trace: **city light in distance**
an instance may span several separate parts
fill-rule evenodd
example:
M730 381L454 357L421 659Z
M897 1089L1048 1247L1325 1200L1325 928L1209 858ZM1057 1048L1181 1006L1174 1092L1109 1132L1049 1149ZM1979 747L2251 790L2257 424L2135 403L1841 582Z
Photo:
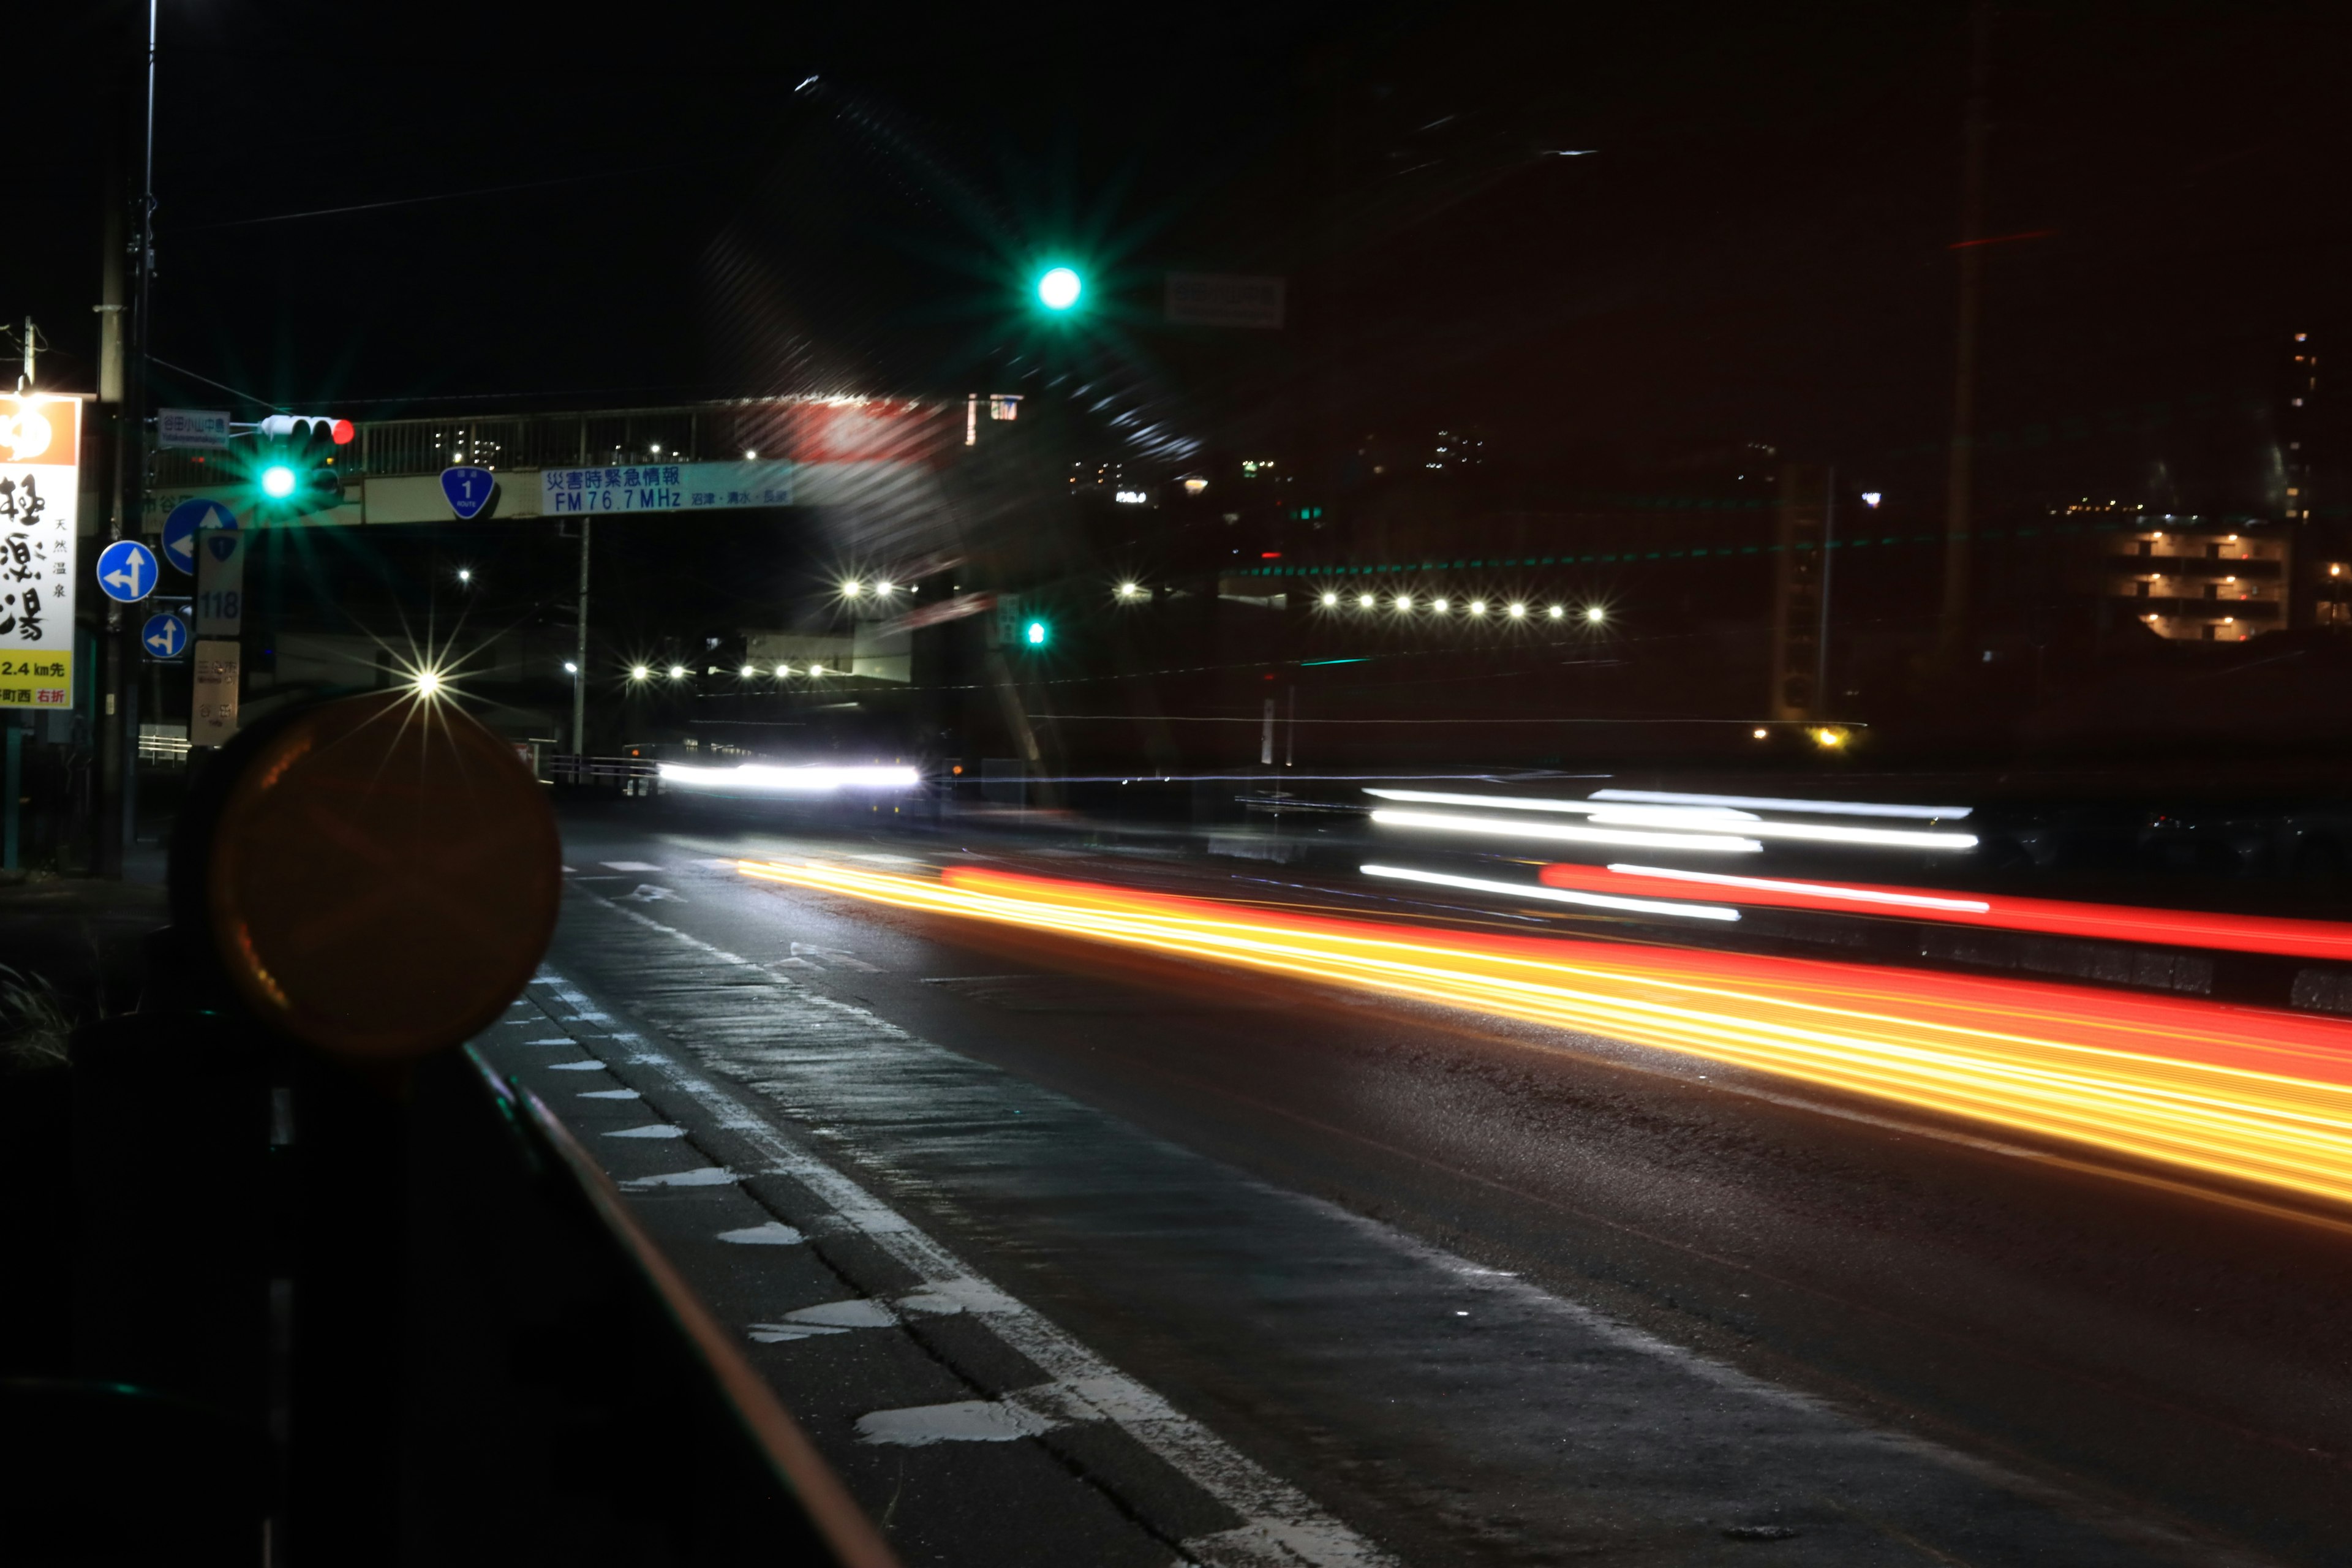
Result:
M1689 833L1461 816L1455 814L1381 808L1370 812L1370 821L1381 826L1458 833L1476 833L1502 838L1520 838L1709 852L1759 853L1763 847L1757 839L1721 833Z
M1759 727L1752 730L1752 737L1757 740L1765 740L1769 738L1769 731L1765 728Z
M1602 606L1595 605L1588 607L1585 612L1585 618L1589 624L1602 624L1607 618L1606 610Z
M1368 609L1374 607L1376 601L1374 595L1368 593L1360 595L1357 602L1360 608Z
M563 665L563 668L566 673L572 675L578 675L579 667L575 662L567 660Z
M1865 506L1874 510L1879 506L1883 499L1882 492L1874 491L1861 492L1861 499Z
M467 567L459 567L456 574L458 582L462 584L469 584L472 577L471 569Z
M1321 604L1326 607L1335 607L1339 603L1339 596L1337 593L1327 591L1321 596Z
M1066 266L1057 266L1047 270L1040 278L1037 284L1037 294L1040 300L1047 309L1058 311L1066 310L1075 305L1082 293L1083 286L1080 277L1075 270Z
M1482 600L1472 600L1468 606L1469 613L1475 616L1481 616L1486 613L1486 602Z
M745 449L743 455L744 460L756 460L758 457L757 449Z
M635 681L644 681L649 679L651 672L648 667L642 665L638 665L632 668L630 674L630 679Z
M1525 604L1514 603L1507 606L1507 614L1514 618L1523 618L1527 613Z

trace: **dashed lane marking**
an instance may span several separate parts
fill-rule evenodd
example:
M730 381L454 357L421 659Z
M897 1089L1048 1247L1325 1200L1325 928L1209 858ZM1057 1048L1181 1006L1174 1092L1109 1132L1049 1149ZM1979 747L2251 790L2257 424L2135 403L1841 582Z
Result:
M562 976L544 969L537 981L579 1020L601 1023L632 1062L659 1070L675 1088L744 1137L776 1173L793 1179L828 1206L840 1222L867 1237L921 1280L925 1294L950 1298L1047 1375L1047 1382L997 1401L968 1402L981 1412L938 1419L1005 1427L1007 1437L1033 1435L1056 1425L1099 1421L1114 1424L1244 1521L1241 1527L1182 1542L1187 1556L1210 1567L1286 1563L1322 1568L1386 1568L1396 1560L1315 1503L1298 1488L1266 1470L1053 1322L982 1278L955 1253L763 1118L738 1095L607 1018L585 994ZM835 1035L853 1026L899 1040L905 1033L863 1009L795 987L791 999L811 1026ZM580 896L713 959L778 984L791 984L767 968L584 890ZM923 1444L955 1439L935 1430L930 1419L877 1411L860 1423L860 1436L869 1442ZM624 1186L688 1184L654 1178Z

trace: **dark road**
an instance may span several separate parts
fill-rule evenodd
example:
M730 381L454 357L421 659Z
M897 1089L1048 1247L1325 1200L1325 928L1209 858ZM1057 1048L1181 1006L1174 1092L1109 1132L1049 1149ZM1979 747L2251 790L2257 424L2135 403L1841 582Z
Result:
M2153 1184L2126 1165L1658 1050L864 904L745 879L733 858L817 852L885 869L939 863L939 845L646 829L617 815L567 826L571 896L543 979L483 1048L582 1131L908 1562L1555 1563L2102 1563L2346 1561L2349 1226ZM1116 881L1117 864L1040 851L1024 868Z

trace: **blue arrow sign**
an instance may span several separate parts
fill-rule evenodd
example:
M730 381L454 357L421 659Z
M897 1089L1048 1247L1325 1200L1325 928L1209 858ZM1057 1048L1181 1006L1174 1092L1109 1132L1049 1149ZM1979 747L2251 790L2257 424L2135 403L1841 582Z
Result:
M236 530L240 525L236 514L221 502L211 500L190 500L176 506L168 516L162 532L163 559L182 573L193 574L195 567L195 539L198 529Z
M178 658L187 648L189 635L186 624L175 614L164 613L150 616L142 627L142 643L151 658L166 660Z
M143 601L155 588L160 571L154 555L142 542L124 538L108 546L99 556L95 571L102 592L118 602L129 604Z
M496 485L495 476L488 470L473 467L453 467L444 470L439 480L451 510L460 521L471 521L491 502Z

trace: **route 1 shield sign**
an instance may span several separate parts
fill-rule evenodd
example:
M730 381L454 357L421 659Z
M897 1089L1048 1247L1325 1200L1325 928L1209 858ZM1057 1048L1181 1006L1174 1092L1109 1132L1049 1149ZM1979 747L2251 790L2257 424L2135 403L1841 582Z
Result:
M459 521L472 521L490 504L496 490L496 478L490 471L477 467L454 467L443 470L440 485L453 512Z

